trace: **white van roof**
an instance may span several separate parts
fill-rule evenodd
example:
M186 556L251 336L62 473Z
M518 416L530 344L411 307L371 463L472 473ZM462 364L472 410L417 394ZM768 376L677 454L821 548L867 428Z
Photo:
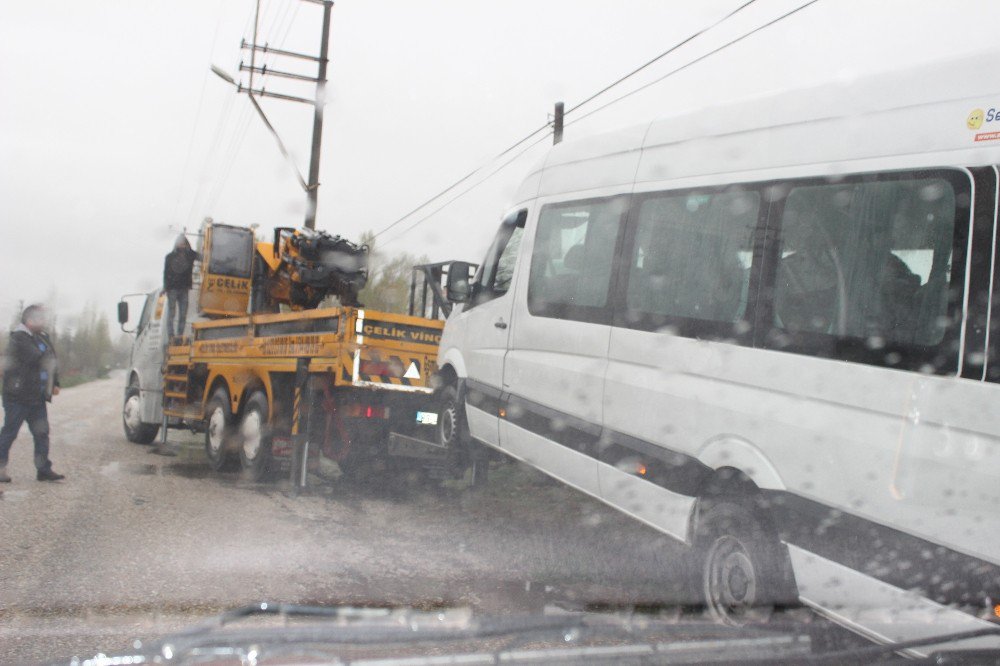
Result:
M555 145L524 181L516 200L654 181L697 179L724 173L732 180L761 180L779 176L790 167L817 175L872 169L1000 164L1000 75L992 70L992 64L1000 61L1000 49L814 87L770 94L732 104L661 118L642 125ZM969 118L978 109L981 118Z

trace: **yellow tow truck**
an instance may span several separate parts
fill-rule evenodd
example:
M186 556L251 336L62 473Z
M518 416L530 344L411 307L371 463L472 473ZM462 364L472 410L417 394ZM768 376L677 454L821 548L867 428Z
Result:
M437 349L444 321L427 317L366 310L356 299L367 278L367 248L328 234L307 229L279 228L270 242L258 241L253 229L207 222L199 236L200 257L192 309L193 322L182 336L164 340L163 295L159 290L148 294L133 350L123 409L123 425L129 441L152 442L159 430L164 442L169 428L188 428L204 433L207 458L217 472L240 466L249 477L259 481L278 469L280 460L289 458L292 477L300 486L320 453L337 462L346 474L365 475L396 469L443 469L454 466L454 454L436 445L438 418L434 381ZM124 325L129 319L126 299L119 306L119 319ZM332 295L342 304L322 307Z

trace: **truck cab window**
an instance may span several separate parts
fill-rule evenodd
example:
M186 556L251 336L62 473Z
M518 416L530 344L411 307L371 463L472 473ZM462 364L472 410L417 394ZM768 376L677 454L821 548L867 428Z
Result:
M254 238L252 232L248 229L230 228L221 226L217 226L213 229L209 273L241 278L250 278Z
M471 305L480 304L506 294L510 287L527 217L527 211L522 209L504 219L481 267L474 280L474 291Z
M142 332L146 327L150 321L157 298L155 293L152 295L147 296L144 304L138 324L136 328L136 332Z

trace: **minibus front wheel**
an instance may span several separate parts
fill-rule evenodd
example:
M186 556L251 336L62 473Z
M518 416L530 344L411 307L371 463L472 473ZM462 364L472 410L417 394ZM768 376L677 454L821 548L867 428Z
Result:
M448 384L439 391L438 400L439 407L438 434L439 443L450 453L452 459L459 470L471 470L471 479L473 487L481 487L487 483L488 477L489 458L485 449L473 442L467 426L464 401L460 395L457 387L453 384Z
M744 498L722 498L701 499L694 543L697 562L701 562L700 595L713 618L725 624L740 626L767 622L777 608L782 607L796 598L787 549L778 538L762 510Z

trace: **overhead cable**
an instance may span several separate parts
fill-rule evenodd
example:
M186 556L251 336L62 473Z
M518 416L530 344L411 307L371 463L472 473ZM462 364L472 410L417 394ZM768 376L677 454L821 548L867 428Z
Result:
M755 2L757 0L749 0L715 22L696 32L650 60L568 109L565 114L571 113L622 83L633 76L667 56L708 31L716 27Z
M615 81L589 96L566 111L567 115L592 101L673 52L710 30L716 27L756 1L749 0L715 22L696 32ZM550 127L550 123L546 123L490 159L417 206L376 233L375 239L404 221L417 212L471 178L497 160Z
M477 167L459 179L385 227L374 235L375 239L404 221L415 213L469 179L476 174L497 160L543 131L549 129L549 124L547 123L527 135L499 153L483 164Z
M548 140L550 135L546 134L524 148L481 179L460 192L440 206L416 221L411 225L403 230L397 235L384 242L390 243L400 238L469 192L477 187L520 157L529 150L543 141Z
M578 122L664 80L685 69L712 56L737 43L785 19L815 3L820 0L811 0L802 5L728 42L717 48L666 73L658 78L620 96L566 123L566 127Z

